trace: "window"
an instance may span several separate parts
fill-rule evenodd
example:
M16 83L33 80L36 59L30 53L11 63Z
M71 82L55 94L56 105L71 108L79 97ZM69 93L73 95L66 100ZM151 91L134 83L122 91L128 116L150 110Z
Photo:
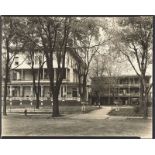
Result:
M66 79L66 68L62 69L63 68L60 68L59 73L63 75L63 79ZM55 74L57 75L58 69L54 69L56 70Z
M66 69L64 69L63 74L64 79L66 79Z
M61 88L61 97L63 97L63 85Z
M17 80L17 72L13 72L13 80Z
M16 60L15 65L19 65L19 61L18 63Z
M139 83L139 79L137 78L135 78L135 84L138 84Z
M77 97L77 88L73 88L72 91L72 97Z
M48 72L46 68L44 71L44 79L48 79L49 77L48 76Z
M67 88L66 87L68 86L64 86L64 92L66 92Z
M15 65L19 65L19 57L15 57L14 61L15 59Z

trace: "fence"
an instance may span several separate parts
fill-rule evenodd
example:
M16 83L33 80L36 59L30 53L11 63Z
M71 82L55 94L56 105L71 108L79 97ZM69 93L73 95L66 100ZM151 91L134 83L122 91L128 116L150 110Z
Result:
M36 105L36 98L34 97L7 97L7 105L18 105L16 106L20 105L18 106L23 105L29 105L33 106L31 105ZM51 97L51 99L48 97L40 97L40 104L41 106L46 105L51 105L53 103L53 99ZM78 97L59 97L58 100L62 102L61 103L69 101L73 101L73 102L75 101L79 102L80 100L80 98ZM3 96L2 98L2 104L3 102ZM71 102L67 102L70 103L71 103Z

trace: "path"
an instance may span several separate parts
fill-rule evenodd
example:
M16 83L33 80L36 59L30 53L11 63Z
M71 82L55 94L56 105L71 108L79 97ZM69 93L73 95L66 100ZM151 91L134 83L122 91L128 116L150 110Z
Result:
M105 119L109 117L107 114L111 109L111 107L101 107L101 108L88 113L75 114L66 116L68 118L85 119Z

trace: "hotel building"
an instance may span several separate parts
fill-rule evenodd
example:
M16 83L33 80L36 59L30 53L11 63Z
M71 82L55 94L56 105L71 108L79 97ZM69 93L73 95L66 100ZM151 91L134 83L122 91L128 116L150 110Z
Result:
M31 70L31 63L27 58L25 54L19 52L16 56L14 62L12 66L12 69L10 73L10 80L8 86L8 97L12 98L13 100L22 99L34 98L33 89L33 78ZM84 64L84 63L77 53L76 53L72 51L67 51L65 58L65 72L64 77L59 94L59 100L78 100L80 99L78 91L78 79L77 64L79 63ZM41 86L40 92L40 96L42 100L46 100L49 96L49 80L46 61L41 72L41 74L40 86ZM38 79L38 75L39 61L40 56L43 62L46 58L41 55L36 53L34 57L34 68L36 75L35 79ZM55 74L57 70L57 64L56 57L54 57L54 63L53 61L54 69ZM56 79L56 77L53 78Z

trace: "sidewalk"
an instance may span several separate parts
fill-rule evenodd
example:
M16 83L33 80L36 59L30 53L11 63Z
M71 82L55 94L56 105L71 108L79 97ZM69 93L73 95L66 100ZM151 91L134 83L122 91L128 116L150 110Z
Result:
M101 107L101 108L88 113L75 114L71 115L67 115L65 116L66 118L79 119L105 119L109 117L107 114L108 114L108 113L111 109L111 107Z

